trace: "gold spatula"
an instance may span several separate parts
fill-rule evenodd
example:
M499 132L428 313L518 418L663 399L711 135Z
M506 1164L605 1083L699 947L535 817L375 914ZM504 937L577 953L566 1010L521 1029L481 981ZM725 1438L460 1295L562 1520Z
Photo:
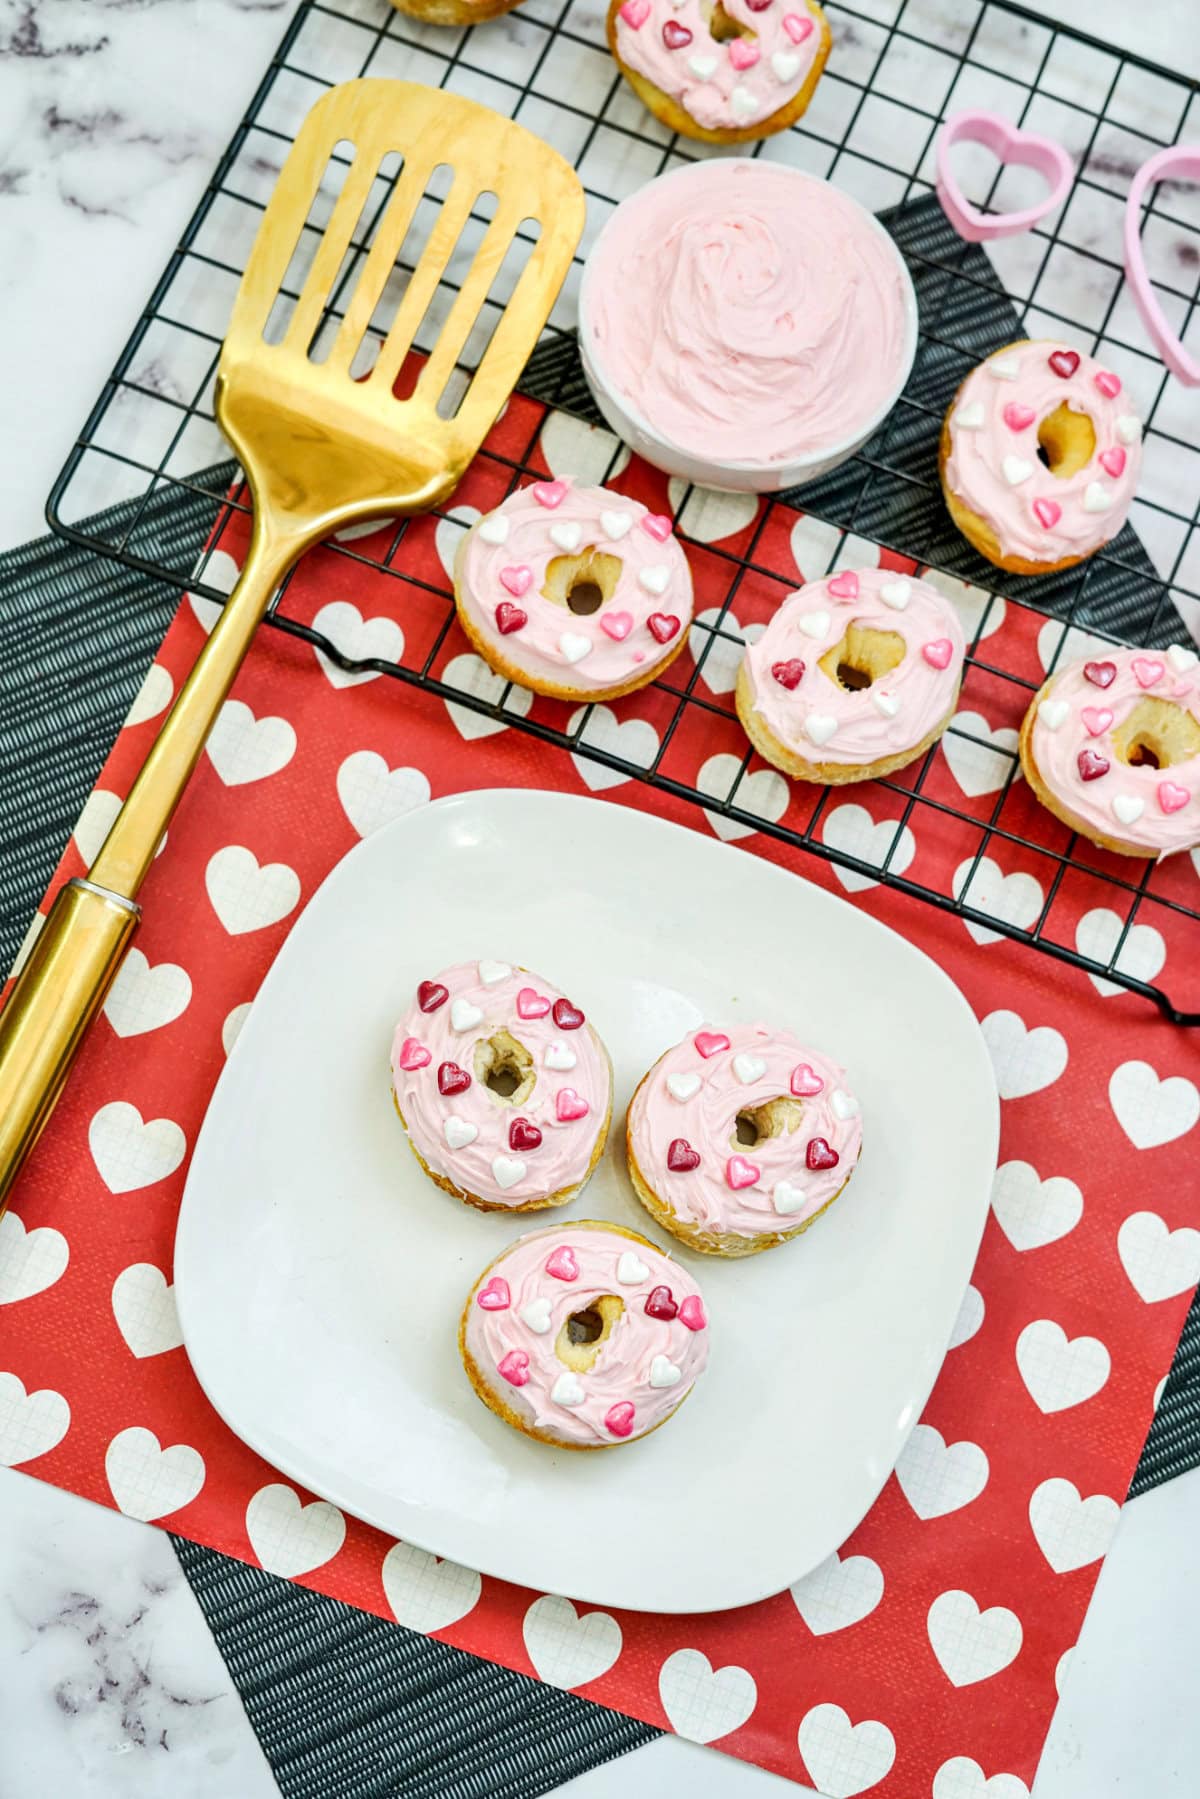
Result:
M238 294L217 372L216 415L245 469L255 503L252 538L240 579L166 720L86 880L74 879L60 892L0 1018L0 1213L19 1168L53 1109L85 1030L103 1002L140 915L136 894L250 642L283 575L309 546L355 520L427 510L453 490L508 396L551 311L583 229L585 200L577 176L560 156L519 124L454 95L397 80L363 79L334 87L312 108L295 141L263 218ZM359 381L349 373L434 171L446 164L454 177L368 377ZM484 195L495 195L495 210L410 398L395 397L397 376L469 217ZM520 225L537 227L537 240L453 417L439 416L438 402ZM348 142L354 155L280 343L266 342L265 330L333 150ZM399 151L404 161L351 288L327 357L315 362L309 354L384 158Z

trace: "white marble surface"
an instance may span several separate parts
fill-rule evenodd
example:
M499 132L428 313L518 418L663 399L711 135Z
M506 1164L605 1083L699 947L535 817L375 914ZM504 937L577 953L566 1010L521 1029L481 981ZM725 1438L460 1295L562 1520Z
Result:
M38 535L49 484L242 110L290 11L286 0L0 0L0 541L2 548ZM277 1791L199 1611L162 1534L7 1470L0 1474L0 1793L161 1799L263 1799ZM1039 1799L1191 1799L1200 1780L1200 1723L1192 1674L1200 1658L1200 1471L1127 1507L1071 1670L1035 1791ZM709 1751L669 1738L573 1784L581 1799L636 1799L686 1791L694 1799L749 1799L798 1789ZM1200 74L1200 44L1184 0L1055 0L1041 12L1179 68Z

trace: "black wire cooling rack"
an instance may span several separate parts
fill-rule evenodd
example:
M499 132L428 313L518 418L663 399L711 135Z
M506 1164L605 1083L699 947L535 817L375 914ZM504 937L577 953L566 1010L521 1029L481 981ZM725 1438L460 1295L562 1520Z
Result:
M1200 867L1127 862L1054 828L1019 783L1014 737L961 712L950 733L1000 765L982 804L957 796L939 776L939 749L889 783L895 828L883 849L828 834L832 795L817 792L800 825L781 824L755 809L748 745L713 792L675 774L671 751L680 735L729 720L704 675L744 645L735 605L759 582L787 591L763 550L793 514L827 527L826 567L884 546L914 560L967 599L972 624L964 698L985 691L991 714L1016 723L1044 674L1091 638L1156 647L1200 633L1200 404L1163 372L1131 307L1118 258L1124 195L1137 167L1161 145L1200 137L1200 91L1190 82L1002 0L864 0L856 7L827 5L836 49L805 119L752 152L828 177L880 213L908 262L919 297L921 340L912 378L893 414L862 452L828 478L762 502L749 532L712 540L712 495L672 482L670 501L682 541L722 572L720 597L692 627L692 673L683 657L655 687L666 716L653 761L635 764L590 729L595 708L514 711L509 694L456 683L444 662L454 605L448 581L417 582L445 605L440 627L411 662L358 661L289 611L285 582L268 623L312 643L338 664L419 686L705 808L711 814L827 859L851 878L882 883L1149 998L1175 1023L1200 1024ZM530 0L501 19L466 31L421 25L378 0L301 5L56 483L47 510L53 529L118 561L223 600L202 545L249 502L213 420L213 384L223 329L259 215L301 118L329 84L363 74L405 76L472 96L520 119L560 149L581 173L590 206L584 244L521 391L592 424L581 477L612 478L626 452L600 425L582 377L572 328L581 258L616 202L657 174L705 152L657 126L626 87L606 50L601 0ZM1065 337L1116 368L1146 425L1143 477L1129 523L1105 550L1077 569L1037 579L999 578L949 526L937 477L937 430L958 383L982 355L1022 335ZM955 237L932 196L934 136L943 117L963 106L989 106L1064 143L1080 171L1071 199L1042 229L980 251ZM1146 211L1144 240L1163 308L1185 333L1200 300L1200 194L1162 183ZM905 875L905 827L919 814L959 833L966 850L950 892ZM1038 867L1037 916L1010 916L986 889L993 856ZM413 520L380 537L335 543L328 551L412 583L403 550ZM997 650L991 627L1010 608L1042 620L1040 670ZM330 330L391 189L382 176L325 313ZM1021 204L1023 171L971 168L963 183L976 203ZM517 451L484 450L510 490L536 468L543 427L542 411ZM422 328L434 336L475 250L467 231ZM1161 987L1135 949L1152 919L1172 945L1168 979ZM306 233L314 240L347 163L334 157ZM1058 922L1067 895L1073 920L1089 898L1103 925L1072 937ZM469 368L488 339L495 294L463 356ZM381 334L367 334L361 367L369 367Z

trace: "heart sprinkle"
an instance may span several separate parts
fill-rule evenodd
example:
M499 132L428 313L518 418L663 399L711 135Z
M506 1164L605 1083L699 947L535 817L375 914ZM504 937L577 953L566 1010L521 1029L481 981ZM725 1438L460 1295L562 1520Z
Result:
M1188 788L1169 780L1164 780L1157 785L1157 796L1160 809L1165 814L1171 814L1180 810L1189 803L1192 796Z
M507 1282L503 1277L493 1276L476 1294L476 1304L483 1309L491 1311L508 1309L511 1303L511 1293Z
M772 1203L776 1212L784 1216L789 1216L802 1209L808 1202L808 1195L803 1189L783 1179L776 1184L772 1192Z
M1106 472L1115 479L1120 477L1126 467L1127 459L1127 453L1123 448L1113 447L1100 453L1098 460Z
M672 640L680 629L680 621L678 617L661 613L651 613L647 619L647 625L657 642L664 644Z
M835 1167L840 1159L838 1152L834 1151L825 1138L818 1136L810 1140L806 1149L806 1165L810 1171L818 1171Z
M545 1016L551 1011L551 1002L547 997L539 994L532 988L526 987L519 990L516 1002L518 1017L527 1020L534 1020Z
M1028 428L1034 421L1036 417L1035 409L1017 402L1010 402L1004 406L1002 416L1005 424L1014 432L1018 433Z
M627 1439L632 1433L635 1416L635 1407L631 1401L620 1401L611 1406L605 1415L605 1426L614 1437Z
M638 30L645 22L650 12L650 0L625 0L619 11L620 18L634 30Z
M754 66L759 60L761 52L756 42L735 35L729 42L729 60L732 67L740 72Z
M1085 782L1090 782L1101 778L1109 772L1111 765L1109 760L1092 749L1085 748L1078 753L1077 765L1080 778Z
M1156 685L1166 671L1162 660L1137 656L1133 658L1131 664L1136 680L1141 688L1146 689Z
M533 579L532 569L527 565L510 565L499 570L499 578L503 586L516 598L520 598L528 591Z
M530 490L535 500L545 508L553 509L560 505L568 491L568 484L559 478L552 481L534 483Z
M1006 455L1002 461L1002 468L1006 481L1013 486L1021 485L1033 475L1033 464L1025 459L1010 455Z
M669 20L663 25L662 32L663 41L669 50L677 50L685 47L693 41L693 34L691 30L674 20Z
M577 1062L576 1053L567 1045L560 1042L554 1042L547 1046L544 1056L545 1066L556 1071L568 1071L574 1068Z
M838 727L838 719L833 715L821 714L817 712L809 712L804 720L803 727L808 738L818 746L824 745L833 737Z
M632 614L626 611L616 611L600 616L600 627L609 637L616 641L622 641L630 634L635 622Z
M774 681L791 692L798 686L806 671L806 664L798 657L773 664L770 671Z
M1124 415L1117 418L1115 428L1118 437L1123 444L1130 445L1137 442L1141 435L1141 422L1135 415Z
M464 1091L471 1086L472 1076L453 1061L445 1061L438 1068L437 1081L439 1092L445 1096L450 1096Z
M566 999L560 998L553 1003L552 1012L554 1024L561 1030L574 1030L579 1028L585 1023L585 1014Z
M983 405L977 401L958 408L954 415L954 424L961 429L972 430L980 429L984 424L986 415Z
M1052 731L1057 731L1067 719L1070 710L1068 702L1061 700L1047 699L1039 703L1037 716L1039 721Z
M590 1109L589 1103L573 1088L567 1087L560 1090L556 1096L556 1117L563 1122L575 1121L587 1115Z
M1083 672L1086 679L1092 684L1103 689L1108 688L1117 677L1117 668L1115 663L1108 661L1087 661L1084 666Z
M894 694L874 686L871 693L872 700L877 709L886 717L891 718L896 716L900 708L900 698Z
M1113 724L1114 713L1108 708L1086 706L1081 709L1081 717L1089 736L1100 736Z
M766 1073L767 1065L765 1059L748 1053L742 1052L735 1056L732 1063L734 1073L742 1084L751 1084L759 1079Z
M694 1073L686 1074L673 1073L667 1076L667 1087L673 1098L680 1102L685 1102L696 1094L700 1086L700 1076Z
M679 1308L679 1320L685 1327L694 1332L698 1332L706 1328L708 1320L703 1303L698 1294L685 1298Z
M617 1279L622 1285L638 1285L649 1277L650 1270L647 1265L632 1251L625 1251L620 1257L617 1270Z
M518 1387L525 1385L529 1379L529 1357L526 1352L519 1350L510 1350L497 1365L497 1371L508 1383Z
M661 543L665 542L671 537L673 529L672 520L664 515L646 514L640 521L641 527L657 541Z
M911 597L911 584L907 579L902 578L883 584L880 589L880 597L890 608L902 612L907 606Z
M812 18L792 13L784 16L783 25L789 38L796 44L801 44L811 35L814 28Z
M1113 495L1100 481L1094 481L1088 484L1084 494L1083 507L1087 513L1103 513L1110 509L1115 500Z
M550 1394L552 1401L565 1406L575 1406L581 1404L585 1397L583 1386L574 1374L568 1371L559 1376Z
M860 1110L860 1103L857 1098L842 1089L835 1089L831 1096L831 1103L835 1116L840 1120L844 1121L858 1114Z
M678 1138L673 1140L669 1146L667 1157L667 1167L674 1172L688 1172L700 1166L701 1157L684 1138Z
M482 1021L483 1015L482 1009L464 998L460 997L451 1002L451 1024L455 1031L462 1032L472 1029Z
M1033 513L1041 526L1047 530L1053 529L1062 517L1062 509L1059 503L1051 499L1040 497L1033 501L1032 506Z
M560 522L551 526L548 535L556 547L567 553L573 553L578 549L582 534L582 526L577 522Z
M949 639L936 639L922 646L922 655L928 664L938 670L945 670L952 659L953 645Z
M689 72L702 82L708 82L716 72L718 65L718 59L714 56L699 56L690 58L688 64Z
M449 996L447 988L442 984L426 980L420 983L417 990L418 1005L423 1012L432 1013L445 1004Z
M676 1318L679 1309L669 1287L665 1285L659 1285L652 1289L645 1302L644 1309L647 1315L663 1321L671 1321Z
M731 1047L730 1039L722 1032L698 1031L693 1038L694 1044L700 1055L706 1059Z
M1071 350L1056 350L1049 355L1048 362L1050 367L1055 374L1064 379L1070 379L1078 370L1080 362L1080 357L1078 352Z
M646 591L659 597L665 592L670 580L670 568L666 565L649 565L638 572L638 584Z
M573 1282L578 1278L579 1270L574 1250L568 1245L560 1245L552 1253L545 1263L545 1271L554 1278L567 1282Z
M1017 380L1020 372L1020 360L1012 356L994 356L987 360L986 366L994 378L1000 379L1011 382Z
M651 1362L649 1377L651 1388L669 1388L679 1383L682 1377L682 1370L667 1357L662 1355L656 1355Z
M453 1150L464 1148L476 1140L478 1136L478 1129L476 1125L453 1114L449 1114L443 1122L443 1134L448 1147Z
M827 581L827 590L833 597L850 601L858 599L860 587L858 576L854 571L844 571Z
M510 601L503 601L498 604L495 610L495 618L498 631L505 636L520 630L528 623L528 615L526 611Z
M623 538L632 527L633 519L631 513L615 511L603 511L600 516L601 527L607 539L611 541L617 541Z
M801 58L794 53L774 52L770 59L771 68L777 80L783 85L792 81L801 70Z
M534 1151L542 1144L542 1131L523 1116L518 1116L511 1121L509 1132L509 1146L516 1151Z
M1104 369L1097 371L1094 377L1095 386L1106 398L1114 398L1121 392L1122 386L1120 378L1114 373Z
M500 961L485 959L478 961L478 971L481 981L486 985L496 985L509 977L513 972L511 965Z
M589 654L592 648L591 640L583 634L567 632L560 636L558 646L565 660L572 664L579 662Z
M727 1184L734 1191L753 1186L761 1177L761 1169L740 1154L735 1154L726 1161L725 1176Z
M551 1324L551 1307L549 1299L543 1296L539 1296L527 1304L522 1310L519 1315L523 1323L536 1334L542 1335L549 1331Z
M799 628L815 640L819 640L827 634L830 626L830 614L827 610L821 609L807 614L798 620Z
M813 1097L824 1089L824 1081L809 1064L802 1062L793 1069L790 1079L791 1092L798 1097Z
M416 1039L408 1036L403 1042L397 1059L399 1067L405 1071L415 1071L431 1063L431 1052Z
M1140 798L1127 794L1118 793L1112 798L1111 807L1114 815L1121 824L1130 825L1136 822L1144 810L1145 801Z
M509 1189L524 1177L526 1171L525 1164L518 1159L501 1154L493 1158L491 1166L493 1175L498 1185L504 1190Z
M1190 647L1175 643L1169 646L1166 653L1168 660L1177 673L1184 673L1194 668L1199 660L1196 650Z

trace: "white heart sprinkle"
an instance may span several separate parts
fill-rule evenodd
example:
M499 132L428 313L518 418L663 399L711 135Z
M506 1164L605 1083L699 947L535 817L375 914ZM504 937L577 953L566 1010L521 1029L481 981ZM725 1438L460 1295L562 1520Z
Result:
M1041 702L1038 708L1038 719L1052 731L1057 731L1066 719L1070 709L1068 701L1048 699Z
M582 537L582 528L578 523L564 522L551 525L549 535L553 543L565 552L574 552L578 547Z
M482 519L478 527L479 536L489 544L502 545L507 541L510 528L510 521L507 515L495 512Z
M908 605L911 595L911 583L905 579L899 579L895 581L884 583L880 589L880 597L887 605L896 610L901 611Z
M1180 673L1186 672L1195 666L1199 659L1194 649L1178 644L1171 644L1166 651L1167 657L1173 668Z
M1084 510L1090 513L1102 513L1110 509L1114 502L1114 495L1100 481L1092 481L1086 488L1083 501Z
M657 1388L670 1388L682 1379L682 1370L663 1355L656 1355L651 1364L649 1379L651 1386Z
M737 86L731 92L729 98L731 108L734 113L746 118L758 108L758 101L756 95L750 90L743 86Z
M771 56L771 66L778 80L782 83L790 82L800 69L800 57L794 54L785 52L777 52Z
M1030 478L1033 473L1033 464L1027 460L1011 455L1007 455L1003 458L1002 467L1005 478L1010 485L1015 486L1021 484Z
M482 1021L483 1015L482 1009L462 997L453 1000L451 1008L451 1024L456 1031L465 1031L471 1029Z
M526 1171L526 1164L517 1158L501 1154L494 1157L491 1165L493 1175L497 1183L505 1191L522 1179Z
M616 511L603 511L600 516L601 527L607 539L617 541L624 537L632 527L633 519L632 514Z
M807 1202L808 1196L804 1190L786 1181L780 1181L774 1187L772 1193L772 1202L775 1210L782 1215L788 1216L802 1209Z
M551 1391L550 1399L559 1404L570 1407L580 1405L585 1398L584 1389L575 1375L569 1371L560 1375Z
M831 1095L831 1102L832 1108L837 1118L844 1121L858 1114L860 1110L860 1104L857 1098L838 1087Z
M453 1114L444 1119L443 1130L445 1139L449 1147L456 1150L466 1146L475 1140L478 1135L478 1128L472 1123Z
M590 639L580 634L572 633L563 633L559 639L559 648L565 660L572 664L580 661L588 655L593 647Z
M1140 439L1142 431L1141 421L1134 415L1124 415L1117 418L1115 425L1116 433L1120 441L1126 445L1131 445Z
M954 424L960 428L970 430L976 430L982 427L985 421L985 411L982 403L975 402L957 408L954 417Z
M698 1090L700 1086L700 1076L696 1074L681 1074L673 1073L667 1076L667 1085L670 1092L676 1100L683 1102L691 1098Z
M707 82L717 70L717 58L709 56L699 56L690 59L688 64L689 72L699 80Z
M1129 794L1117 794L1112 798L1111 807L1114 815L1121 824L1130 825L1137 821L1144 811L1145 803L1143 799Z
M670 581L670 571L668 565L650 565L639 571L638 580L643 589L657 596L661 596L665 591Z
M875 687L872 691L872 700L876 707L885 717L892 718L896 716L900 707L900 699L895 695Z
M632 1285L640 1284L649 1278L650 1268L631 1250L622 1254L619 1260L617 1271L617 1279L621 1284Z
M837 729L838 721L834 716L809 713L804 722L804 729L811 741L818 745L822 745L829 741Z
M1020 360L1014 357L996 356L989 359L986 366L995 378L1011 381L1017 380L1020 370Z
M752 1083L765 1074L767 1065L764 1059L749 1053L744 1052L734 1056L732 1065L738 1080L746 1084Z
M830 613L826 610L818 610L805 615L798 621L800 630L814 639L819 639L828 633L830 622Z
M576 1054L569 1046L556 1041L547 1046L544 1056L545 1067L559 1071L568 1071L576 1066L577 1058Z
M528 1303L521 1311L519 1315L528 1328L536 1334L544 1334L549 1331L551 1323L551 1307L549 1299L540 1296Z
M512 966L501 961L483 959L479 961L478 966L479 977L485 985L495 985L510 976L513 972Z

